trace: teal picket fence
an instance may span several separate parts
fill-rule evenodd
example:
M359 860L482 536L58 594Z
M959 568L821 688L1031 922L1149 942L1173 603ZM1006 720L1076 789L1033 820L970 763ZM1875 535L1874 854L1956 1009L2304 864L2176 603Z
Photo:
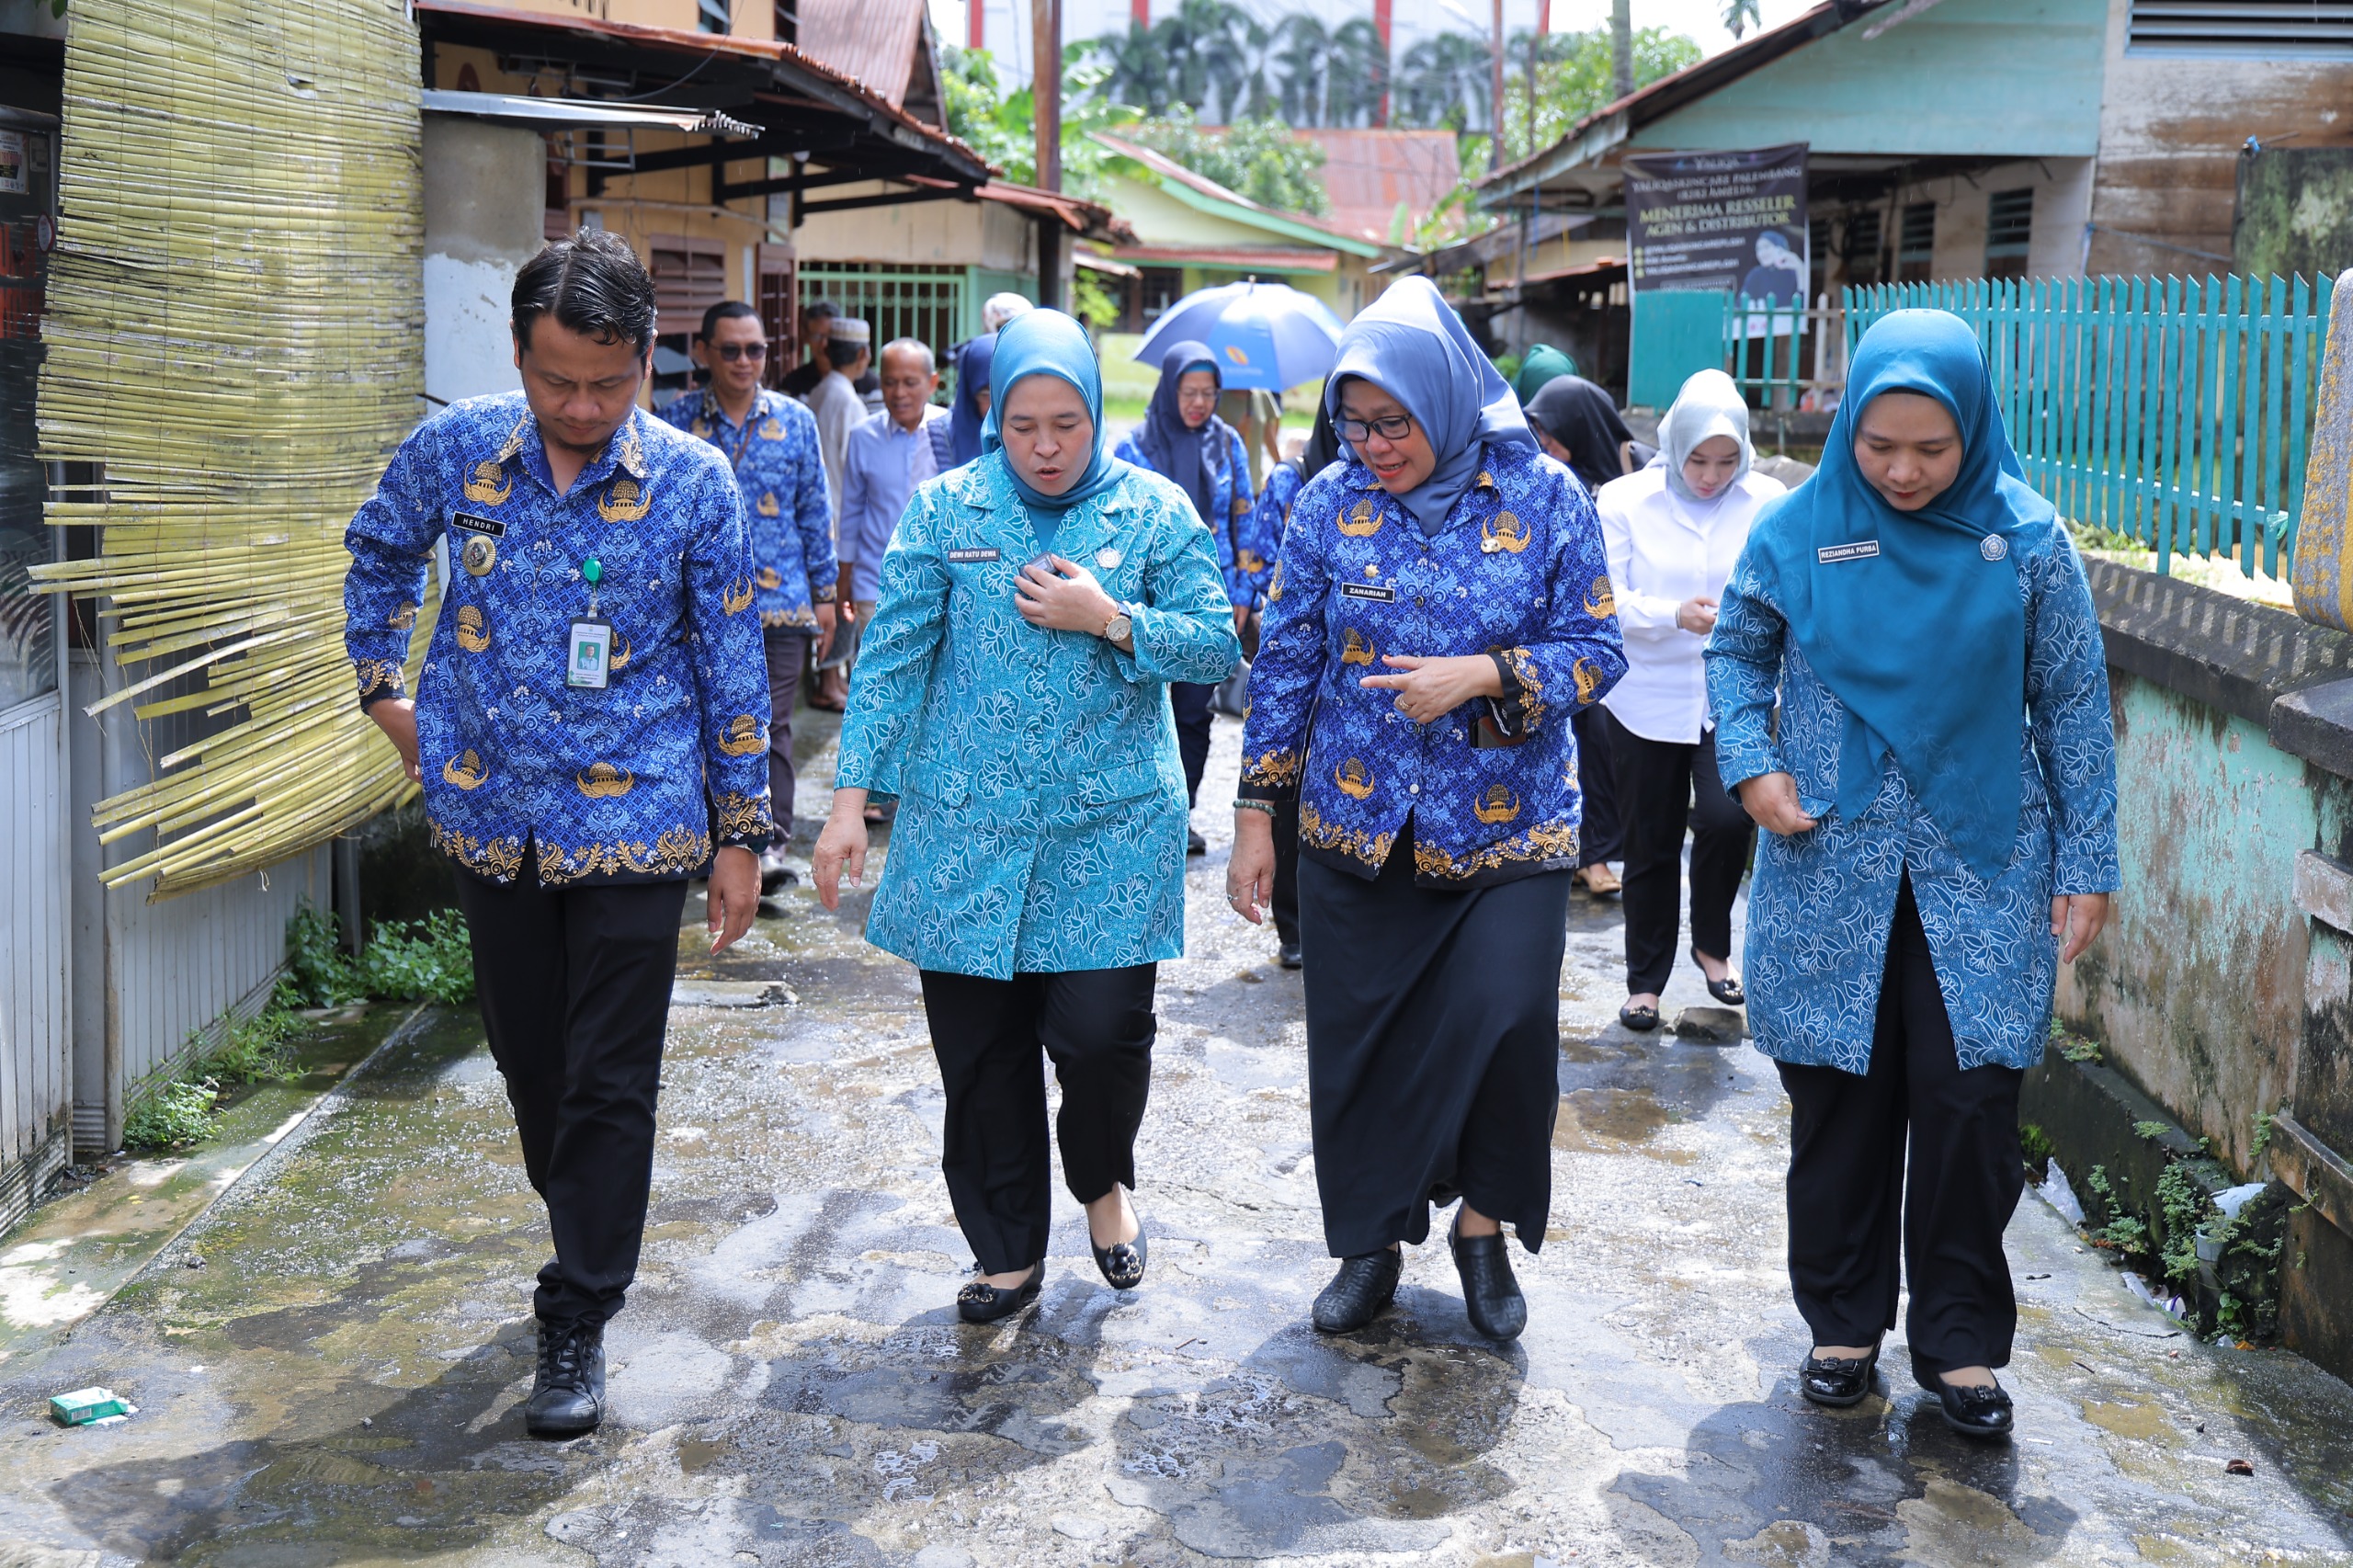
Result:
M2129 537L2154 553L2161 574L2176 554L2234 557L2245 571L2285 578L2292 557L2331 297L2332 278L2124 278L1907 283L1846 290L1844 336L1848 353L1871 323L1897 308L1944 308L1970 322L1984 348L2003 413L2028 481L2071 522Z

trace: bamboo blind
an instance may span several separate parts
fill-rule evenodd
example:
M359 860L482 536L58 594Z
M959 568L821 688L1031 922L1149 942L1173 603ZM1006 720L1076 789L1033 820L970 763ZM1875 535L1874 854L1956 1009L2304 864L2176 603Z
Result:
M40 569L52 587L99 598L103 646L124 677L92 711L128 701L149 739L150 779L93 808L103 843L133 839L132 852L103 874L109 886L153 878L156 898L222 881L288 858L363 821L410 791L392 749L358 710L342 639L343 528L419 412L422 374L420 129L416 32L400 0L76 0L69 13L60 189L63 216L48 294L38 433L44 460L102 465L96 487L61 492L48 510L53 525L97 525L98 557ZM158 753L153 719L178 713L171 731L198 737ZM413 643L412 666L432 621L429 606Z

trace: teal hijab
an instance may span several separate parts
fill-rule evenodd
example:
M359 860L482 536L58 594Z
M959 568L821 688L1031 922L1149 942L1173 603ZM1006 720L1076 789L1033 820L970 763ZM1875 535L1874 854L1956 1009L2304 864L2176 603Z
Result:
M1577 365L1570 356L1548 344L1538 344L1529 349L1512 383L1514 392L1524 409L1543 387L1560 377L1577 375Z
M1918 801L1974 872L1990 881L2013 854L2021 806L2019 759L2025 717L2025 613L2016 563L2018 536L2054 518L2053 506L2029 487L1997 412L1985 362L1969 325L1946 311L1903 310L1879 320L1862 336L1850 365L1847 388L1814 476L1760 513L1752 537L1777 565L1790 633L1847 712L1836 809L1850 820L1869 808L1892 754ZM1953 417L1965 450L1955 482L1924 508L1904 513L1889 505L1864 478L1853 454L1859 419L1876 397L1897 390L1935 398Z
M1129 465L1106 455L1099 366L1085 330L1074 318L1058 311L1034 309L999 330L990 368L991 408L982 429L981 445L983 455L1003 449L999 423L1009 392L1018 381L1033 375L1047 375L1063 381L1080 392L1094 426L1089 466L1060 494L1046 494L1027 484L1006 458L1006 469L1029 515L1040 545L1051 550L1064 513L1117 484L1129 471Z

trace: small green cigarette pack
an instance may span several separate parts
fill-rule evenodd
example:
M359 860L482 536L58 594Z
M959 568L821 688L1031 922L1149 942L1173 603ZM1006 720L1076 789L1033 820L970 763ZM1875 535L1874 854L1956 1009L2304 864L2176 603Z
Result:
M132 1407L110 1390L103 1387L92 1387L53 1396L50 1401L50 1414L60 1426L72 1426L90 1424L109 1417L128 1415Z

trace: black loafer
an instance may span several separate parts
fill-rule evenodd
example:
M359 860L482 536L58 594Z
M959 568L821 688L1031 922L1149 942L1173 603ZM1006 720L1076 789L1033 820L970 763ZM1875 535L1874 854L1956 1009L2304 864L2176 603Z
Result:
M1720 1003L1729 1006L1744 1006L1745 1003L1745 991L1738 978L1728 973L1725 979L1721 981L1705 981L1703 969L1703 982L1710 995ZM1699 954L1695 945L1688 950L1695 965L1699 964Z
M1872 1389L1879 1353L1877 1346L1867 1358L1826 1358L1809 1355L1799 1369L1799 1389L1808 1402L1829 1407L1849 1407L1860 1402Z
M2010 1437L2014 1425L2014 1410L2010 1395L1998 1386L1954 1386L1938 1378L1934 1391L1939 1398L1944 1421L1954 1433L1978 1440L2000 1440Z
M1300 943L1295 940L1279 941L1279 964L1282 969L1297 971L1303 967L1303 958Z
M1463 1289L1466 1312L1473 1328L1485 1336L1501 1342L1515 1339L1523 1332L1527 1320L1527 1308L1506 1253L1506 1239L1501 1232L1487 1236L1465 1237L1461 1234L1459 1212L1449 1238Z
M1142 1282L1148 1258L1148 1242L1138 1216L1138 1234L1131 1241L1114 1244L1108 1247L1094 1246L1090 1235L1090 1247L1098 1268L1106 1281L1116 1290L1135 1290Z
M975 1280L963 1286L958 1293L957 1305L960 1317L966 1323L983 1324L1001 1320L1036 1301L1040 1294L1044 1271L1043 1258L1033 1268L1027 1281L1015 1289L1001 1289Z
M526 1429L532 1437L562 1439L594 1432L601 1421L607 1387L601 1324L542 1322L539 1328L538 1364L533 1391L524 1408Z
M1638 1032L1655 1031L1661 1025L1661 1015L1654 1006L1634 1006L1630 1003L1621 1006L1618 1017L1622 1026Z
M1402 1255L1398 1249L1384 1248L1375 1252L1344 1258L1333 1278L1315 1299L1311 1318L1315 1330L1327 1334L1343 1334L1360 1330L1392 1301L1402 1271Z

